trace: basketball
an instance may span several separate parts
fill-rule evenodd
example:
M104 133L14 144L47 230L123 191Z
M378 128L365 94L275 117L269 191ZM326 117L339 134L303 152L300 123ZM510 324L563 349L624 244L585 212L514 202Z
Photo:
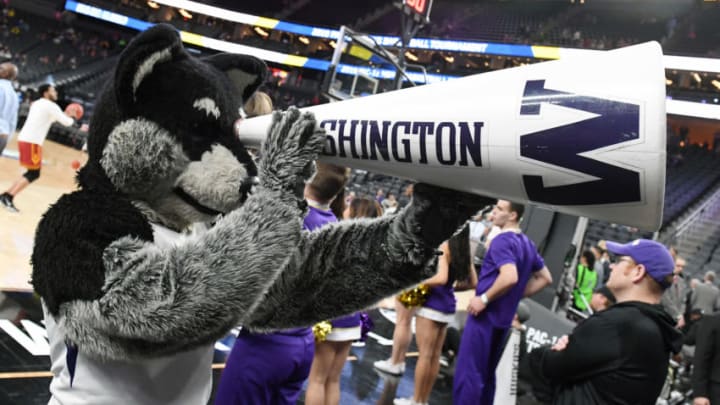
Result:
M84 110L81 104L77 103L69 103L65 109L65 113L70 116L75 118L76 120L80 120L84 114Z
M74 170L78 170L80 168L81 164L78 160L72 160L71 163L71 168Z

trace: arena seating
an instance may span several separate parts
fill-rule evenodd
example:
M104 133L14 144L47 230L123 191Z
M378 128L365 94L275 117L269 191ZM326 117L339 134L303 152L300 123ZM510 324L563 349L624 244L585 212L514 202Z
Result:
M691 145L675 154L674 158L668 159L669 164L666 173L665 202L663 220L663 227L667 226L692 205L713 189L720 181L720 157L706 149ZM642 237L652 237L652 233L643 232L636 229L600 221L590 220L588 227L584 245L589 246L595 245L599 240L611 240L625 242Z
M57 20L35 16L13 9L12 16L3 15L3 25L7 28L3 34L11 55L11 59L19 66L19 82L23 84L32 84L45 80L48 76L77 69L92 62L105 59L118 52L116 39L110 38L110 34L100 36L95 32L83 31L75 27L70 27Z

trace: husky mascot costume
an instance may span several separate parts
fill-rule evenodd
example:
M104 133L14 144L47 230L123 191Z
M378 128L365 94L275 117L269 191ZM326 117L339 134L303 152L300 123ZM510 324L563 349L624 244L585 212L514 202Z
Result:
M88 141L89 162L78 173L79 190L61 197L46 213L38 226L33 255L32 282L43 303L52 361L51 404L207 404L212 388L211 366L214 342L238 324L258 332L309 325L358 310L432 275L435 269L427 265L436 254L436 246L449 237L468 216L491 200L418 183L413 202L397 216L343 223L310 233L301 230L305 206L302 191L325 140L312 115L293 109L275 115L257 165L234 132L240 106L264 81L267 67L260 60L243 55L220 54L200 59L188 55L173 27L159 24L136 37L121 54L114 75L96 105Z

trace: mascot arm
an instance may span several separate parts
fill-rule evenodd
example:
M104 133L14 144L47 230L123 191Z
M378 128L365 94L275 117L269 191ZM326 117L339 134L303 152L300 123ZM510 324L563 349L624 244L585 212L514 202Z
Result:
M364 219L330 225L313 232L306 232L298 248L246 325L252 329L265 330L306 325L356 311L372 305L382 298L393 294L402 289L416 284L433 275L436 270L430 260L437 255L436 247L453 234L462 223L479 209L495 200L418 183L412 204L397 215L372 220Z
M286 253L295 250L301 234L300 210L294 205L283 203L273 191L258 191L239 209L227 215L201 237L189 237L170 248L164 249L155 244L128 237L121 238L109 245L104 254L106 273L102 296L95 301L74 301L61 307L68 339L95 356L117 359L164 355L210 343L238 324L256 305L288 258Z
M315 119L292 108L285 114L276 114L263 150L264 154L260 168L261 184L241 207L221 219L203 236L189 237L169 248L130 237L119 238L104 249L105 280L101 297L92 301L80 301L68 308L68 338L88 351L95 347L97 356L117 358L168 354L210 343L244 320L253 310L289 259L288 253L296 250L301 238L302 220L301 187L311 172L312 162L323 147L324 133L315 130Z

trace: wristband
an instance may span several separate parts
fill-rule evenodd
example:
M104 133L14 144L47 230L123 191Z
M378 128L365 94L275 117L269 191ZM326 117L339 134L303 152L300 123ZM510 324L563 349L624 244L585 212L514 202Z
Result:
M483 303L483 304L487 305L489 301L487 296L484 292L480 297L480 299Z

